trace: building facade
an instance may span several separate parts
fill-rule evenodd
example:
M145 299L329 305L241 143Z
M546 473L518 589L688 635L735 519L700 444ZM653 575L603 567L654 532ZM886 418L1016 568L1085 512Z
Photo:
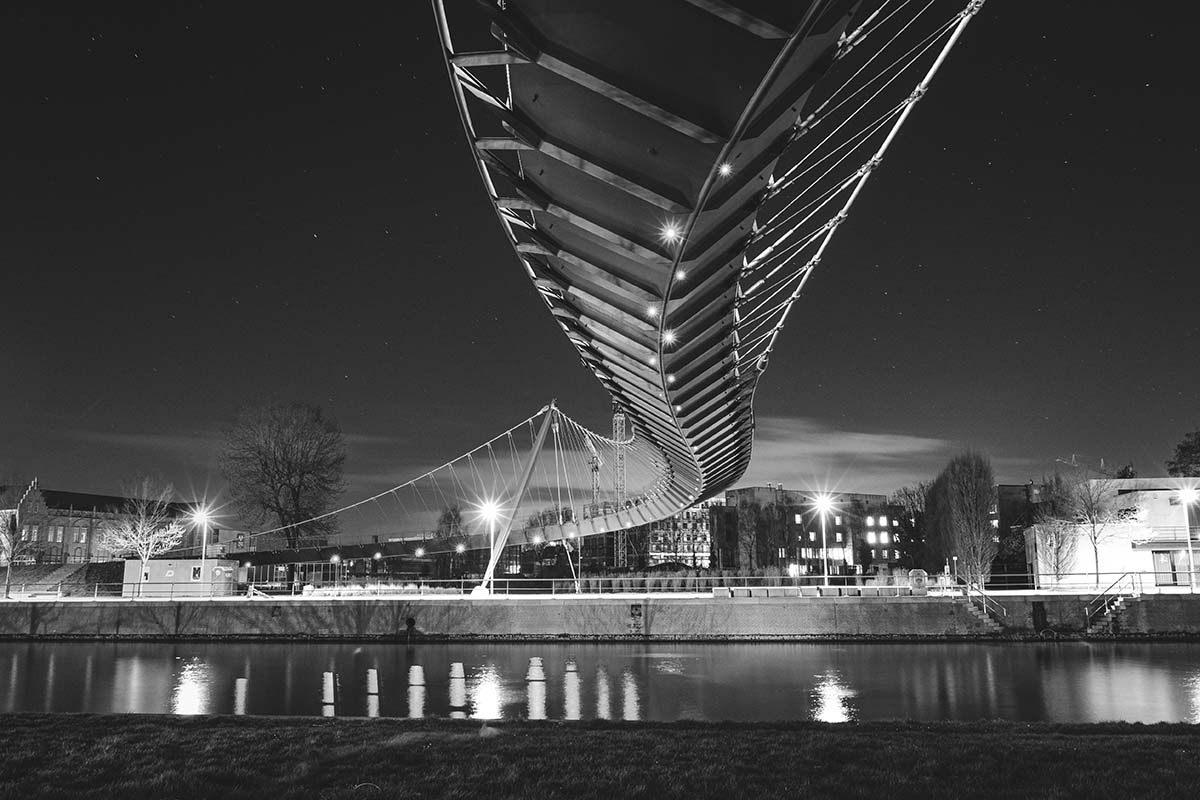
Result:
M724 570L752 571L770 568L797 575L823 575L840 576L887 573L908 567L909 547L901 532L902 506L888 503L886 495L844 492L831 494L832 508L822 516L816 504L816 493L769 484L764 487L746 487L726 492L724 508L712 509L713 567Z
M1027 567L1037 588L1107 585L1128 575L1137 576L1144 586L1190 586L1200 580L1200 503L1195 502L1196 478L1160 478L1100 479L1091 481L1091 493L1101 500L1102 511L1095 524L1083 519L1058 525L1034 524L1025 529Z
M81 563L113 560L116 556L104 548L101 535L105 525L117 524L127 516L128 498L48 489L40 489L43 504L21 515L20 528L16 533L16 556L13 563L38 564ZM198 506L184 503L171 503L170 509L173 516L185 526L184 537L177 554L188 552L190 539L192 549L199 550L199 529L192 520ZM210 540L219 535L219 531L211 523L208 527ZM0 563L7 559L7 554L0 554ZM11 516L5 522L12 525Z

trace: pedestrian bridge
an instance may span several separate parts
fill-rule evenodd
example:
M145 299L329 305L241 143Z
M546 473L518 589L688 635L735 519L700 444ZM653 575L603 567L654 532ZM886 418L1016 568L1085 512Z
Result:
M982 2L954 0L657 0L651 3L628 0L433 0L434 21L466 139L463 157L472 159L513 255L538 298L612 400L617 420L612 436L591 432L551 405L516 427L527 443L509 446L514 430L431 473L348 509L378 513L401 539L434 532L429 548L456 548L583 537L665 518L734 484L749 465L754 429L753 397L791 310L867 183ZM304 522L270 534L299 535ZM412 512L407 523L386 522Z

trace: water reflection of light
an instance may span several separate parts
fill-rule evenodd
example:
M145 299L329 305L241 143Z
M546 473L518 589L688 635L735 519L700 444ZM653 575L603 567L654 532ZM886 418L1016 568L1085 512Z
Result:
M536 680L527 682L528 702L528 718L531 720L542 720L546 719L546 682L542 680Z
M831 671L817 676L818 681L813 691L814 708L812 714L814 720L826 722L846 722L854 719L855 711L848 701L857 693L845 684L838 672Z
M409 718L415 719L424 717L425 699L425 686L421 685L417 686L410 686L408 692Z
M210 700L210 666L198 658L194 658L189 662L182 665L172 697L172 713L179 715L193 715L206 713Z
M451 709L450 716L453 718L466 718L467 695L466 682L465 678L451 678L449 682L449 701Z
M652 668L655 672L672 675L684 675L685 671L683 662L676 659L666 659L652 663Z
M623 712L623 720L639 720L641 712L639 690L634 674L629 668L623 672L622 685L624 697Z
M52 708L52 699L54 695L55 667L55 651L51 650L49 656L46 677L46 687L44 695L44 711L49 712Z
M576 662L570 659L566 664L564 678L564 718L570 720L577 720L581 718L581 683Z
M500 719L502 715L503 689L501 678L494 664L489 664L482 667L474 682L471 693L473 709L472 717L478 719Z
M246 707L248 683L248 679L243 677L235 679L234 706L234 715L244 715L246 712Z
M606 668L602 665L597 667L596 678L596 716L601 719L611 719L611 706L609 682L609 676Z
M1184 679L1183 683L1186 690L1189 704L1189 715L1188 722L1193 723L1200 723L1200 671L1190 675Z

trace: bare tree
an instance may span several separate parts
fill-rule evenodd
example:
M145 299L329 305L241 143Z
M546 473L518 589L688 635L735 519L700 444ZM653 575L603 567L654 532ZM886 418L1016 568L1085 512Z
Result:
M737 562L739 570L754 570L758 565L759 533L759 527L762 514L762 509L759 503L752 501L742 501L737 505L736 514L737 546Z
M932 481L922 481L916 484L902 487L894 492L889 499L890 503L903 507L905 513L900 521L901 532L906 540L904 555L911 566L926 566L927 539L926 500L933 483Z
M35 478L32 482L16 481L0 491L0 556L6 563L4 597L9 598L13 563L34 553L38 546L35 536L29 532L29 520L41 520L46 517L48 510Z
M1102 473L1093 473L1085 468L1079 468L1069 483L1068 510L1071 520L1082 530L1092 547L1094 559L1095 581L1098 587L1100 580L1099 557L1099 546L1116 532L1108 526L1118 520L1117 505L1117 494L1113 479Z
M992 563L998 552L997 537L991 519L995 495L994 475L989 460L978 452L968 450L952 459L936 480L930 496L937 508L937 524L941 528L942 540L950 544L952 553L960 558L959 568L969 583L984 584L990 576Z
M1049 573L1054 575L1057 580L1061 580L1074 566L1079 538L1075 526L1062 520L1048 520L1032 526L1036 544L1037 563L1036 567L1039 573Z
M124 490L127 498L120 518L104 522L100 529L100 544L115 555L122 556L134 555L141 563L137 594L141 596L147 564L150 560L176 548L182 541L185 526L177 519L171 506L175 493L173 487L147 478L143 478Z
M343 489L344 440L338 425L318 407L298 404L275 404L246 409L240 412L227 432L221 462L222 471L229 483L232 503L242 518L251 525L281 527L289 547L298 548L302 536L326 536L337 531L333 518L313 520L328 511Z

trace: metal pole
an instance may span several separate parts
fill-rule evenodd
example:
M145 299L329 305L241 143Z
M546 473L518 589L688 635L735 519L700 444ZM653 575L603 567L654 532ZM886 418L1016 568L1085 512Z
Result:
M206 539L207 519L203 519L200 526L201 548L201 582L206 581L205 574L206 546ZM209 593L211 598L211 580L208 580L210 587Z
M829 587L829 566L826 527L825 510L820 510L821 524L822 543L823 559L823 585Z
M1183 529L1187 544L1189 564L1189 593L1194 593L1195 573L1192 539L1190 531L1190 522L1188 510L1190 504L1181 497L1181 502L1184 524Z

